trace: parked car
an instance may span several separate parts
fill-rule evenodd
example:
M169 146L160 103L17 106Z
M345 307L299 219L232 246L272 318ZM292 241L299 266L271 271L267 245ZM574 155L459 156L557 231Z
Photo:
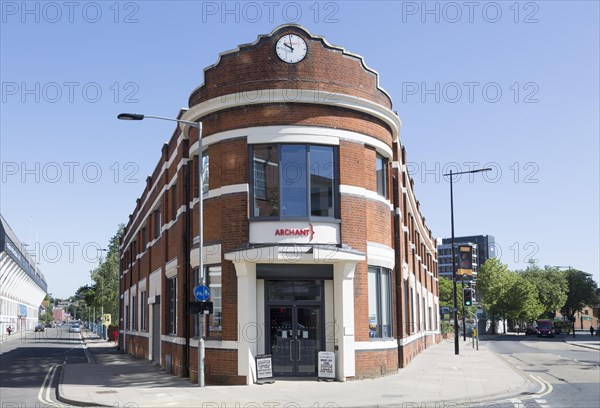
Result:
M531 335L538 334L537 328L534 326L527 326L525 332L526 335Z
M81 333L81 329L79 324L75 323L73 324L72 324L69 330L70 333Z
M550 337L554 337L555 335L554 323L550 320L538 320L537 323L537 336L540 337L545 336Z
M37 323L34 329L34 332L44 332L45 328L44 330L44 325L42 323L38 323L38 325Z

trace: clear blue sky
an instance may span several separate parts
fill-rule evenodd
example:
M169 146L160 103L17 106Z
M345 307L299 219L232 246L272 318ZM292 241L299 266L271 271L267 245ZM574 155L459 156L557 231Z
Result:
M392 97L403 124L401 135L415 180L415 190L427 222L437 238L450 235L449 184L440 177L442 171L468 170L471 162L495 169L485 177L463 178L455 184L456 235L494 234L503 261L513 268L524 268L529 257L537 258L541 265L570 265L592 273L598 282L599 248L599 2L476 2L470 3L420 2L230 2L225 9L222 2L21 2L3 1L0 44L2 92L0 157L2 165L0 210L20 239L38 247L41 268L55 297L68 297L90 280L89 272L97 263L94 245L105 247L120 223L125 223L160 155L160 149L174 129L170 122L117 122L116 114L129 111L172 117L185 105L192 90L203 82L203 68L216 62L219 53L251 41L286 22L298 23L333 43L363 56L368 66L380 72L380 84Z

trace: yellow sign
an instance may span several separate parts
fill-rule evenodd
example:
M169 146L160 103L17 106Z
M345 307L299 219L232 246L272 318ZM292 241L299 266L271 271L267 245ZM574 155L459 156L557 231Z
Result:
M458 270L457 273L460 275L467 275L471 276L473 271L472 270L473 261L472 260L472 246L459 246Z
M111 314L104 314L103 317L103 325L108 326L106 327L110 326L111 322Z

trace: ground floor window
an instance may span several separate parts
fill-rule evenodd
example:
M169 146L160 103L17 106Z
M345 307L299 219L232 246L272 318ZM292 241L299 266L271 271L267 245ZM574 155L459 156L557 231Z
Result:
M222 328L222 296L221 273L221 266L217 265L218 266L204 266L204 280L203 282L199 274L199 268L194 268L193 273L193 281L192 290L195 286L203 284L208 286L210 290L210 297L208 301L213 302L213 313L206 318L205 323L207 326L208 333L204 333L210 337L211 333L220 332ZM193 335L195 338L199 334L198 320L197 316L193 316Z
M146 313L147 303L147 291L143 290L145 291L141 291L140 298L140 329L141 331L145 331L147 330L146 319L147 311Z
M176 334L177 300L177 278L167 279L166 291L167 323L167 330L168 334Z
M387 338L393 336L392 330L391 289L391 270L381 267L368 266L368 302L369 324L369 337L374 338Z

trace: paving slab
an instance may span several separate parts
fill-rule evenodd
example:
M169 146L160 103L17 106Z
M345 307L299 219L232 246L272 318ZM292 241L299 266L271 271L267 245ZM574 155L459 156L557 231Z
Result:
M462 342L459 356L454 354L454 342L446 340L431 346L415 357L409 365L396 373L374 379L356 380L343 382L291 381L276 380L273 384L241 386L208 386L201 388L187 380L168 374L150 362L120 353L113 344L83 333L89 351L94 356L95 364L68 364L63 367L58 391L59 399L72 405L87 406L178 407L196 406L211 408L226 408L293 407L407 407L417 404L421 407L443 406L447 402L481 402L508 398L527 392L535 391L535 384L523 373L482 344L477 352L469 343Z

